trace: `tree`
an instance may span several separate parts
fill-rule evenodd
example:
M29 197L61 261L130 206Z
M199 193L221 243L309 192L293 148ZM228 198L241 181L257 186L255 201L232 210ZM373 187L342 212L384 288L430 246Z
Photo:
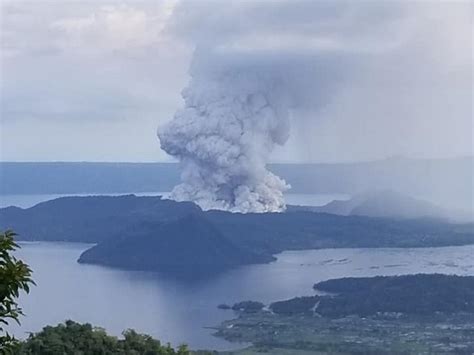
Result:
M18 305L17 300L21 291L29 293L30 289L30 285L34 283L31 277L32 272L28 265L16 258L12 253L21 247L14 241L15 233L8 229L5 233L0 233L0 354L5 354L12 353L17 343L14 337L9 334L5 329L11 320L20 323L19 318L23 313L21 307Z
M79 355L95 354L100 355L189 355L190 353L186 346L181 346L175 350L169 344L163 345L157 340L148 335L138 333L133 330L128 330L123 333L123 340L107 334L104 329L95 327L90 324L82 324L69 320L64 323L54 326L45 326L42 331L35 334L31 334L27 340L22 343L17 354L22 355L50 354Z

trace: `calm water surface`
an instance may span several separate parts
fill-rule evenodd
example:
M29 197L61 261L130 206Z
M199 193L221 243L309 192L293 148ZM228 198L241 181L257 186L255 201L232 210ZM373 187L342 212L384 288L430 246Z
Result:
M212 330L204 328L233 317L232 311L217 310L216 306L221 303L230 303L248 299L261 301L265 303L292 297L312 294L312 284L323 280L347 276L391 275L413 273L443 273L465 275L474 275L474 246L413 249L333 249L312 251L286 252L278 255L278 261L269 264L246 266L203 280L186 280L167 277L163 275L145 272L133 272L76 263L77 257L90 246L84 244L39 242L23 244L18 256L30 264L34 271L34 278L37 283L30 295L22 299L21 303L27 316L23 319L22 326L12 329L17 336L24 337L26 332L37 331L46 324L55 324L66 319L71 319L104 327L111 333L119 335L123 329L130 328L147 333L172 344L187 343L193 348L229 349L237 346L212 336Z

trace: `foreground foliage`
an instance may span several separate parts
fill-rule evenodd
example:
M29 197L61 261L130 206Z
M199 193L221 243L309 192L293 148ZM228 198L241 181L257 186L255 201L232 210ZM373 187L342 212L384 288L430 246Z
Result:
M176 350L169 345L163 345L157 340L148 335L139 334L133 330L126 330L123 334L123 339L108 335L103 329L94 327L89 324L80 324L70 320L55 326L47 326L40 332L32 335L20 345L16 353L23 355L49 354L74 355L110 355L114 354L139 355L189 355L190 353L185 345L181 346Z
M11 321L19 323L19 318L23 313L17 302L18 297L22 291L28 293L30 285L34 284L31 278L31 270L28 265L21 261L16 259L13 255L14 251L20 247L15 243L14 238L17 235L12 231L8 229L5 233L0 233L0 354L4 354L11 353L16 345L16 340L9 334L5 331L5 327Z
M139 334L133 330L126 330L123 334L123 339L108 335L103 329L96 328L89 324L80 324L70 320L56 326L47 326L41 331L35 334L31 334L27 340L20 342L10 335L5 329L11 320L19 323L19 319L23 312L17 301L22 291L29 293L30 285L34 283L31 277L32 272L28 265L14 256L14 252L21 247L14 240L16 235L12 230L8 230L0 235L0 354L35 355L106 355L110 354L143 355L190 355L189 351L184 344L176 349L172 348L169 344L163 345L157 340L148 335Z

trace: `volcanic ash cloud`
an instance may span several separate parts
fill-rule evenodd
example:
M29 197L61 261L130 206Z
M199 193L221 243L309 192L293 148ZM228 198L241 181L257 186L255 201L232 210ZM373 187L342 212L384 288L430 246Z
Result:
M207 72L193 74L189 86L183 90L184 108L178 111L170 122L160 128L158 133L162 149L180 160L182 167L182 183L174 188L170 197L178 201L193 201L205 210L215 209L246 213L251 212L276 212L285 210L283 192L290 187L284 180L267 170L266 164L275 144L283 145L287 141L289 134L289 112L286 99L277 80L271 76L259 74L251 70L218 70L211 73Z

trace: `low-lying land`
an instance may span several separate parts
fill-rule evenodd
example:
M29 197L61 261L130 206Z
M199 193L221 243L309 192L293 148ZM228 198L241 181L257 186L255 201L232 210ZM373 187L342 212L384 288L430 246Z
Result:
M411 275L398 277L354 278L331 280L314 285L318 291L337 292L333 294L323 294L273 303L265 310L249 312L244 311L238 312L238 318L224 322L218 327L216 335L235 342L250 342L254 344L251 348L231 353L238 354L253 354L264 352L275 354L442 354L450 353L461 354L474 354L474 277L464 277L440 275Z
M474 277L466 277L436 274L421 274L419 275L407 275L395 277L380 276L369 278L344 278L325 281L314 285L315 290L335 294L331 296L321 296L317 311L321 315L331 317L337 317L353 315L364 317L386 312L403 314L424 315L431 315L435 313L449 314L463 312L474 314Z
M397 319L388 319L381 316L362 318L355 316L350 316L337 319L330 319L321 317L301 316L280 316L264 312L243 314L237 319L223 323L216 334L230 341L243 342L251 342L255 344L250 348L239 351L229 352L231 354L256 354L260 353L279 354L443 354L451 353L471 355L474 351L474 323L472 315L456 315L448 317Z
M286 250L362 247L430 247L474 244L474 224L452 224L442 220L430 219L415 219L405 220L356 216L344 216L304 211L282 213L244 214L215 211L203 212L195 204L165 200L158 197L139 197L130 195L117 197L103 196L79 197L66 197L42 203L27 209L12 207L0 209L0 229L12 228L17 231L23 240L84 242L97 244L81 256L80 262L106 265L128 269L163 271L182 269L197 271L219 270L240 265L274 261L273 255Z

